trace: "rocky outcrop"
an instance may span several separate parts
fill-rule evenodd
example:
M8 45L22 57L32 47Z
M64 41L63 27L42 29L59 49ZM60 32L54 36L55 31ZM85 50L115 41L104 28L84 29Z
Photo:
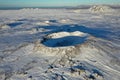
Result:
M96 5L98 6L92 6L90 9L91 12L99 12L97 13L102 12L110 12L114 10L108 6Z

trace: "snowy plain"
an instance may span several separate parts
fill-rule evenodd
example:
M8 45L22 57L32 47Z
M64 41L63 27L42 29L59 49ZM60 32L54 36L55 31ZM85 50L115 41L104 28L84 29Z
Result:
M91 9L37 9L39 8L34 9L30 8L26 9L12 10L0 10L0 80L120 80L120 9L104 9L104 6L101 11L97 10L93 11L94 7Z

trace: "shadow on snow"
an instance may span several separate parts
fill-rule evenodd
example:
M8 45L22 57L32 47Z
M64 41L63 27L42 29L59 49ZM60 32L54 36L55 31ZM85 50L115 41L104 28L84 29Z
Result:
M61 26L40 26L37 28L42 28L50 30L51 31L43 32L45 34L50 34L56 32L63 32L61 31L70 32L79 31L90 34L91 35L97 37L103 38L107 38L106 34L107 35L112 34L110 31L102 30L95 28L89 28L84 26L74 25L65 25Z

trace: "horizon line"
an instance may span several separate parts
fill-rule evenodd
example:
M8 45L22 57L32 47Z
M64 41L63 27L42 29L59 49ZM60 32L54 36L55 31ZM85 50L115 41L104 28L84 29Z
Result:
M67 5L69 6L5 6L8 7L74 7L81 6L85 6L98 5L109 5L120 6L120 4L79 4L81 5L71 6ZM0 6L0 8L2 7L6 7L4 6Z

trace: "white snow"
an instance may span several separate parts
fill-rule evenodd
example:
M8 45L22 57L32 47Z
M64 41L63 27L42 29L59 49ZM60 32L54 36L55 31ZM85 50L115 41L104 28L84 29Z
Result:
M90 9L80 9L76 10L72 9L40 9L36 8L36 9L31 8L18 10L0 10L0 67L0 80L119 80L120 78L120 21L120 9L112 9L108 7L104 6L97 6ZM97 8L97 13L95 12Z
M10 26L6 25L2 25L0 26L0 30L3 29L1 30L10 29Z
M87 36L87 34L79 31L74 31L76 32L69 32L71 33L67 32L63 32L53 33L47 36L49 38L59 38L67 36L76 36L83 37Z

